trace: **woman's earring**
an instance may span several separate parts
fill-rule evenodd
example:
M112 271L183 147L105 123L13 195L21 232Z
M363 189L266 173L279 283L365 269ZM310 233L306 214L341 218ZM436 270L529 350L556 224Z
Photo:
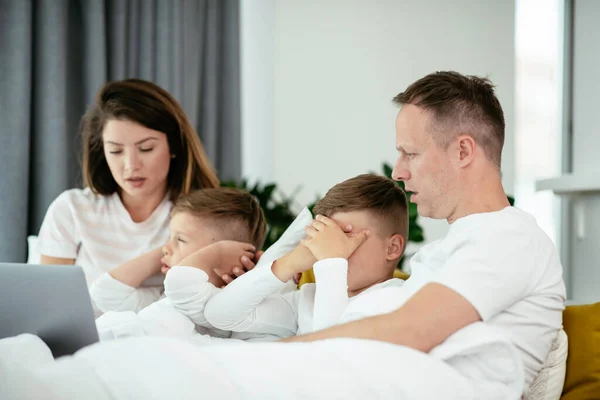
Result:
M175 156L177 155L173 154L171 155L171 159L173 159L177 157Z

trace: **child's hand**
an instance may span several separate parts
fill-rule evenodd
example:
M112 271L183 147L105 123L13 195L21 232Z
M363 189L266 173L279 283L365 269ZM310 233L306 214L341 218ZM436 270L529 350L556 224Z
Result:
M370 234L367 230L362 231L353 235L346 234L342 228L334 221L321 215L317 215L316 220L313 220L309 226L305 229L307 237L300 242L311 251L317 260L329 258L341 258L348 259L351 255L361 244L365 242Z
M225 275L230 276L234 274L238 277L242 274L236 271L243 271L245 267L243 263L243 257L247 260L252 260L255 256L254 252L256 251L255 247L251 244L228 240L224 240L215 243L207 247L214 251L218 261L214 265L213 270L218 276L222 277Z
M222 275L231 275L233 270L237 268L243 269L242 257L253 259L255 249L253 245L246 243L234 241L218 241L195 252L182 260L179 265L194 267L204 271L212 278L215 274L220 280Z
M233 273L227 274L222 274L221 277L225 284L228 284L238 277L239 277L247 272L252 270L256 265L264 252L260 250L255 253L254 258L250 258L246 256L242 256L241 259L242 268L235 267L232 272Z
M317 260L309 249L301 244L280 259L276 260L272 267L272 271L277 278L284 282L286 282L291 279L297 274L304 272L310 269Z

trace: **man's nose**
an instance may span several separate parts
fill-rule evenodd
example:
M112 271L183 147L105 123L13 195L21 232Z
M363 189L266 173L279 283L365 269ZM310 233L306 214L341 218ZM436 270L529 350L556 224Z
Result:
M392 179L396 180L397 181L405 181L409 179L410 177L410 173L402 161L403 160L398 159L392 171Z

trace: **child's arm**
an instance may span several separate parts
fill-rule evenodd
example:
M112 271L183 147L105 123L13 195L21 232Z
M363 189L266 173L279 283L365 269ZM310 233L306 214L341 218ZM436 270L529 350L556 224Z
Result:
M104 312L113 311L138 311L160 298L162 291L162 287L140 287L144 281L153 275L160 273L162 252L160 248L149 252L137 258L123 264L109 272L104 274L94 281L90 288L90 294L93 301L100 310Z
M348 270L348 260L341 258L328 258L315 263L313 269L315 276L316 288L313 313L313 330L315 331L327 328L338 324L348 304L347 278Z
M202 329L190 318L175 307L172 301L168 298L163 298L142 310L137 314L142 325L146 335L153 336L170 336L182 338L189 338L200 332L215 337L229 338L231 333L215 329L209 326Z
M141 286L144 281L153 275L160 274L161 264L161 259L163 256L162 248L158 248L127 262L110 271L109 273L112 278L124 284L133 288L137 288Z
M156 301L162 296L163 287L141 287L137 288L130 286L115 279L108 273L106 273L94 281L90 288L90 294L94 303L102 312L117 311L132 311L136 312L151 304Z
M220 290L216 286L221 287L224 283L220 276L224 273L231 273L233 268L238 267L242 257L253 258L254 246L247 243L227 240L223 240L202 248L189 255L179 262L179 266L175 266L167 272L164 284L166 296L174 308L182 314L186 316L196 325L212 329L213 327L206 319L204 313L207 301Z
M298 302L300 291L296 290L283 294L278 292L287 284L278 279L273 273L269 265L259 269L255 269L239 277L222 289L208 302L205 313L208 322L216 328L237 332L248 332L260 334L268 334L283 338L296 335L298 327L297 316Z
M296 273L303 272L311 268L315 260L311 252L304 246L299 245L291 252L267 266L253 270L239 277L230 283L209 301L206 310L206 318L216 328L238 332L247 332L267 334L282 337L287 337L296 334L298 329L298 306L300 295L299 290L283 294L279 293L289 280L293 278Z
M253 245L243 242L228 240L220 240L198 250L189 255L179 262L178 265L192 267L202 270L208 275L209 282L218 287L224 286L225 282L221 277L233 274L236 269L242 270L245 266L244 259L248 260L248 263L254 265L250 260L254 259L254 253L255 249Z
M209 277L206 272L198 268L185 266L177 266L170 269L167 273L164 284L166 297L169 299L171 304L181 313L189 318L194 324L210 328L212 327L208 322L204 314L206 304L211 297L218 293L219 289L209 282Z
M314 267L316 285L315 302L313 312L313 329L317 331L338 324L348 304L347 281L348 259L359 246L366 241L370 233L366 231L355 234L348 234L334 220L321 216L317 216L306 229L307 237L302 242L312 253L317 260Z

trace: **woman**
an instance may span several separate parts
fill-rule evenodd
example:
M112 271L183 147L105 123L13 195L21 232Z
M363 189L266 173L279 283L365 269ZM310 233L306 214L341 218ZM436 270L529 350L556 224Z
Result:
M76 264L82 267L89 284L102 274L129 260L165 244L169 238L168 225L172 201L194 189L218 187L219 182L195 130L185 115L181 106L169 93L151 82L135 79L106 83L99 91L94 104L83 117L81 125L82 143L82 166L84 189L72 189L64 192L50 205L39 233L39 251L41 264Z

